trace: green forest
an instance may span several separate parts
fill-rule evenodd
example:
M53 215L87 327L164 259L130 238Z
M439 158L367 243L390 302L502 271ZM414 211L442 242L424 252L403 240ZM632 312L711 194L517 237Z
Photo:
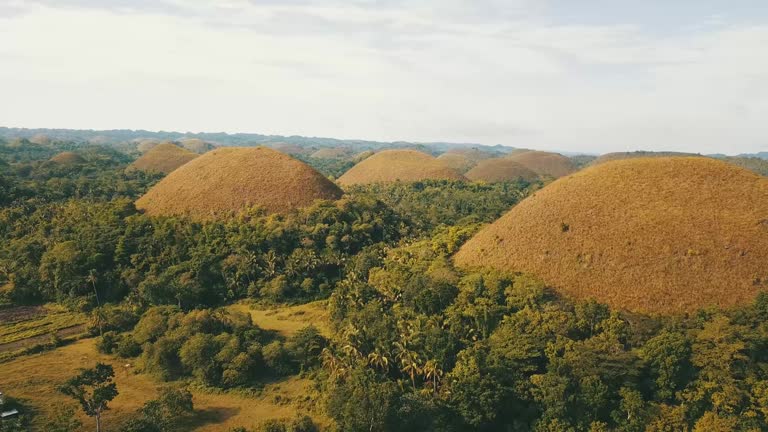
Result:
M188 387L216 394L249 395L284 377L309 378L318 397L310 402L329 420L319 423L298 408L296 417L234 427L230 431L516 431L567 432L768 431L768 296L760 295L752 305L729 311L712 309L676 316L630 314L593 301L577 302L560 296L532 275L455 268L450 256L479 229L540 188L543 182L473 183L442 180L351 187L339 202L322 201L285 215L268 214L254 206L227 220L200 221L179 217L151 217L136 209L133 203L163 176L124 169L138 154L119 147L60 142L37 144L19 140L0 142L0 311L54 304L67 312L86 316L87 338L95 338L98 351L149 374L165 390L119 424L105 424L109 431L136 432L189 430L195 408ZM318 301L327 303L328 332L309 324L288 337L261 327L248 315L229 306L247 302L278 309ZM99 417L122 387L110 367L84 364L95 369L56 387L89 417ZM0 423L0 432L21 431L43 423L37 410L21 399L15 401L24 413L17 421ZM2 362L62 347L71 341L54 339L0 356ZM337 178L352 163L308 158L302 159L330 178ZM48 431L80 430L71 413L44 419ZM63 151L76 151L85 161L75 165L56 164L48 159ZM82 389L92 387L102 406L95 408Z

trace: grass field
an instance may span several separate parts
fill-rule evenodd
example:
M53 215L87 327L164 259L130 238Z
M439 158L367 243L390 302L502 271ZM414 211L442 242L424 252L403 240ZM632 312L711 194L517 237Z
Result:
M328 321L328 315L326 307L326 301L318 301L296 306L273 308L275 307L265 307L253 306L246 303L242 303L230 306L232 310L250 313L255 324L264 329L274 331L283 336L290 336L300 329L309 325L314 325L324 336L329 336L331 333Z
M31 306L5 309L0 312L0 361L13 357L27 349L48 342L54 333L61 339L75 338L85 333L85 326L87 319L86 314L67 311L66 309L54 306Z
M33 430L39 430L48 417L63 405L74 405L74 401L55 391L56 387L77 373L78 368L91 367L98 362L111 364L115 371L119 394L111 404L111 409L104 414L103 420L107 430L116 430L119 425L131 416L147 401L156 395L158 386L164 385L150 376L136 371L133 360L121 359L99 353L95 347L96 339L83 339L51 351L19 357L1 364L0 390L22 403L27 411L34 413ZM319 426L326 427L330 421L315 409L317 394L310 379L292 377L267 384L259 394L255 396L234 392L213 392L192 388L196 414L182 426L185 430L205 432L225 432L236 426L252 428L269 419L291 418L298 414L311 415ZM301 318L310 320L321 329L328 329L325 325L324 305L320 302L283 309L251 310L255 322L264 327L288 335L305 325ZM93 430L92 420L81 414L78 408L85 430ZM231 306L240 310L250 311L247 305Z

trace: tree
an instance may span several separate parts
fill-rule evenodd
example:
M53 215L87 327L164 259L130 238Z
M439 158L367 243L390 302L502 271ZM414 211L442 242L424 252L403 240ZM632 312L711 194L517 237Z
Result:
M114 371L111 365L101 363L97 363L95 367L91 369L84 369L76 376L70 379L63 385L59 389L62 393L75 399L81 404L83 410L87 415L96 418L97 432L101 432L101 416L103 412L108 409L108 403L114 399L118 394L117 386L113 381L114 375Z

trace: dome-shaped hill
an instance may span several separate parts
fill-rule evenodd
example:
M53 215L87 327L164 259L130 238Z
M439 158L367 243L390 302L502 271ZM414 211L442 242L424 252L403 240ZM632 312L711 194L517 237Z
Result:
M142 139L137 142L137 150L142 153L146 153L147 152L156 146L162 143L162 141L155 139Z
M538 179L538 174L519 163L506 158L496 158L481 161L473 168L464 175L472 181L497 182L516 181L520 180L527 181L532 181Z
M354 166L338 179L338 183L345 186L360 184L381 183L401 181L409 182L432 179L467 180L463 176L454 170L447 167L430 155L414 150L385 150L371 156Z
M185 149L198 154L202 154L215 148L216 147L212 144L197 138L183 138L178 141L181 146Z
M560 154L540 151L522 151L510 153L507 158L519 163L542 176L557 178L567 175L575 171L575 167L572 161L568 158Z
M474 148L460 148L456 149L451 149L436 158L439 160L445 165L461 173L465 173L477 165L479 161L488 159L494 156L494 154Z
M197 154L171 143L163 143L155 146L140 157L129 166L129 170L138 170L150 172L158 172L167 174L197 157Z
M351 149L342 147L334 147L330 148L326 147L327 148L322 148L311 154L311 157L321 159L336 159L343 158L347 157L351 155Z
M621 152L607 153L600 156L591 164L595 165L610 161L637 158L675 157L684 157L699 156L691 153L671 152L663 152L641 151L636 151L632 152Z
M270 213L284 213L293 209L309 205L319 199L337 200L342 194L339 188L319 173L307 165L275 150L264 147L225 147L212 150L189 162L171 173L136 202L137 208L144 209L149 215L187 215L199 219L210 219L222 217L235 213L249 206L260 206Z
M61 165L76 165L80 164L85 163L85 159L79 154L73 152L65 151L54 156L48 161Z
M50 144L53 140L48 135L42 134L37 134L29 138L29 142L40 145L46 145Z
M467 267L488 267L534 274L565 294L580 299L593 298L617 308L650 313L688 312L710 305L728 307L751 302L758 292L768 288L768 180L746 170L709 158L653 158L616 161L595 166L556 181L520 203L497 221L484 229L462 247L455 257L457 264Z

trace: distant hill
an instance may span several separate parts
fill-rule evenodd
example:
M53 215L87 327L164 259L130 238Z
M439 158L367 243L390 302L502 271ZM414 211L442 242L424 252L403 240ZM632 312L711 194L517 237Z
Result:
M495 158L481 161L464 175L472 181L482 181L490 183L497 182L516 181L520 180L527 181L533 181L538 178L538 174L518 162L505 158Z
M74 152L63 152L56 155L50 159L50 162L55 163L61 165L75 165L85 163L85 159L80 155Z
M171 143L163 143L155 146L145 153L130 165L128 169L133 169L150 172L158 172L167 174L197 157L197 154Z
M369 157L353 167L338 179L338 183L345 186L360 184L383 183L400 181L409 182L432 179L467 180L456 171L444 165L433 156L413 150L385 150Z
M520 164L542 176L557 178L567 175L576 171L576 167L570 159L560 154L556 153L537 151L516 151L509 154L507 158Z
M465 244L455 257L457 263L466 267L488 267L534 274L564 294L581 299L593 298L616 308L649 313L691 312L706 306L730 307L752 302L757 294L768 287L768 179L722 161L701 157L639 158L602 163L558 180L524 200Z

